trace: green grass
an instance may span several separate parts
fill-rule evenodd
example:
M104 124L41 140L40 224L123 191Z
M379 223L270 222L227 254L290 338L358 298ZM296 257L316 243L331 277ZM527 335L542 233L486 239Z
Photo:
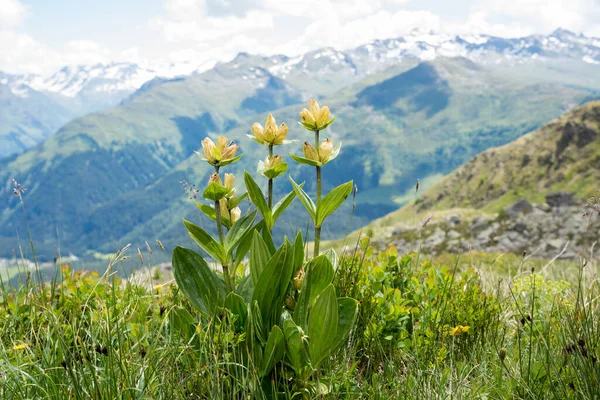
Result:
M398 255L393 248L377 255L365 243L343 258L334 280L338 294L352 296L361 302L359 320L348 344L331 357L318 378L328 390L327 395L295 394L292 386L280 388L280 398L321 398L334 399L411 398L418 399L451 398L593 399L600 395L600 370L595 358L600 356L598 286L596 277L599 270L597 264L556 263L491 254L448 255L429 260L425 255ZM223 321L202 319L173 284L157 285L152 291L123 281L114 274L127 254L121 253L112 258L105 275L85 271L55 270L55 279L41 287L35 283L0 292L0 397L13 399L130 398L174 399L269 398L269 391L257 386L259 380L252 366L240 373L233 345L244 340ZM283 373L280 365L275 373Z

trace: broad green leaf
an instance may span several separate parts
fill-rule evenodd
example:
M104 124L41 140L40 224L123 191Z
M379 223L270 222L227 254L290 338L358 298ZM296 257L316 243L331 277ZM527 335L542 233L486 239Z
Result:
M266 265L271 257L270 251L262 238L258 232L254 230L250 251L250 262L249 260L250 275L252 283L255 287L263 270Z
M234 292L230 292L226 297L224 303L224 307L231 311L232 314L236 316L235 325L237 329L241 329L245 324L247 316L247 307L245 302L243 298Z
M222 245L215 240L210 234L191 222L183 220L185 226L188 231L189 235L197 242L199 246L203 249L212 257L223 264L226 262L226 255L225 250Z
M308 335L310 339L310 352L312 364L316 369L329 355L331 346L334 342L337 333L338 319L338 305L334 286L331 283L317 298L313 307L310 313L308 328Z
M234 261L234 265L237 266L241 263L248 253L250 249L251 244L253 235L253 232L257 230L256 225L245 232L241 239L238 243L235 249Z
M191 303L203 313L209 316L213 315L216 309L222 305L226 295L226 291L224 283L208 265L204 259L197 253L189 249L184 248L177 246L173 252L172 263L175 280L182 291L189 298Z
M286 348L286 355L289 360L297 375L300 375L304 368L312 369L310 361L309 348L309 343L306 339L303 330L290 318L285 319L283 324Z
M330 285L334 277L334 272L332 264L323 253L309 262L306 267L306 274L298 300L294 312L294 319L304 330L308 329L309 317L309 313L314 304L317 297L324 289Z
M195 332L195 321L192 315L185 308L181 307L172 307L168 313L169 321L171 328L171 334L176 333L180 335L185 341L189 341Z
M265 324L260 310L260 306L257 300L253 300L251 304L251 316L252 326L251 328L254 333L254 335L258 340L263 347L266 343L266 341L263 328Z
M253 295L253 287L252 282L250 276L244 276L246 277L242 278L237 287L234 291L243 298L246 303L251 303Z
M337 299L338 307L338 316L339 320L336 335L330 349L332 353L346 343L350 333L354 326L355 325L358 313L358 301L351 298L346 297Z
M329 249L323 253L330 261L333 267L334 271L338 271L337 270L339 264L339 261L338 256L336 252L333 248Z
M293 186L294 191L312 218L313 221L316 225L316 216L317 212L315 204L305 191L290 177L290 180Z
M316 213L316 225L321 226L325 218L335 211L346 199L350 194L353 188L353 181L350 181L338 186L330 191L322 200Z
M253 223L256 217L257 211L255 210L241 217L230 229L227 234L224 240L224 245L227 256L231 255L240 242L244 237L247 232L252 229Z
M262 214L263 218L270 227L271 225L271 211L268 206L264 194L258 185L246 170L244 173L244 179L247 191L249 197L252 202Z
M284 243L276 252L265 266L254 288L253 301L257 300L265 326L271 326L277 323L283 307L283 295L290 283L293 272L293 251Z
M280 361L283 358L285 350L285 341L283 333L278 325L274 325L269 335L264 351L261 376L267 376L271 371L276 363Z
M289 193L275 204L272 211L272 224L274 225L279 217L292 202L296 196L296 192L293 191ZM299 185L301 187L305 184L303 183Z
M292 158L298 163L313 166L322 166L321 162L310 159L304 157L298 156L292 153L289 153Z
M218 201L226 197L230 190L223 186L215 182L208 185L203 194L203 197L209 200Z
M260 230L261 232L262 237L269 250L270 254L272 255L276 252L276 248L269 228L267 226L264 220L257 225L257 230Z

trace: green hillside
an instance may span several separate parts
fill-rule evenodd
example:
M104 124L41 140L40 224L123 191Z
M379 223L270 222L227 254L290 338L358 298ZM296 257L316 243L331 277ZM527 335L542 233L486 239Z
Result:
M0 180L3 184L0 208L0 250L8 256L16 246L16 232L24 226L17 200L10 195L10 179L14 177L28 188L25 200L32 230L44 256L51 258L58 230L62 249L81 254L87 250L113 250L116 243L143 245L144 241L159 238L167 245L185 240L180 217L198 218L197 210L182 193L180 180L195 184L207 180L208 170L191 151L199 148L202 137L222 133L239 142L245 155L234 171L253 170L265 151L245 138L253 121L264 121L267 111L273 111L279 122L286 121L291 128L290 139L308 139L305 132L295 125L301 105L308 96L259 67L240 63L240 59L186 79L159 84L133 96L119 107L75 120L43 144L0 166ZM344 162L333 162L324 177L329 187L353 178L360 189L354 216L350 218L350 202L324 233L325 237L333 238L395 210L417 178L435 177L449 172L479 152L514 140L590 97L594 92L579 86L525 80L458 58L437 60L408 69L396 67L341 90L322 102L330 106L337 118L329 133L333 139L344 143ZM299 208L289 210L289 226L304 226L306 216ZM306 180L312 170L290 163L289 174L299 181ZM301 152L299 143L284 150ZM278 185L276 191L290 190L284 185Z
M445 215L460 214L468 218L476 215L498 213L518 200L525 199L533 203L544 203L547 194L559 191L571 192L581 200L597 195L600 183L600 102L594 101L577 108L550 122L539 129L503 146L489 149L479 154L434 185L414 202L375 221L366 228L377 237L388 228L402 224L411 224L429 215L438 220Z

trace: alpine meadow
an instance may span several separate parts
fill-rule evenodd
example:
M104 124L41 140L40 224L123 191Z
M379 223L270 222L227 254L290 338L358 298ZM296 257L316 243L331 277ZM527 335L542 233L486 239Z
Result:
M432 1L358 0L253 1L173 0L82 2L62 0L47 4L26 0L0 0L0 399L600 399L600 265L597 251L600 232L600 10L597 1L521 0L509 5L483 0Z

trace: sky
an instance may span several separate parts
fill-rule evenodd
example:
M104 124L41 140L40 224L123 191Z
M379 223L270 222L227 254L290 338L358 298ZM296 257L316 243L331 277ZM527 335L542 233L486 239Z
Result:
M297 55L326 45L341 49L354 47L372 40L396 37L410 33L414 29L450 34L485 34L506 37L516 37L539 33L546 34L559 27L587 35L600 37L600 0L0 0L0 71L17 74L28 73L48 75L67 65L106 63L116 61L134 62L151 68L173 64L188 63L199 66L228 60L241 51L268 55L276 54Z

